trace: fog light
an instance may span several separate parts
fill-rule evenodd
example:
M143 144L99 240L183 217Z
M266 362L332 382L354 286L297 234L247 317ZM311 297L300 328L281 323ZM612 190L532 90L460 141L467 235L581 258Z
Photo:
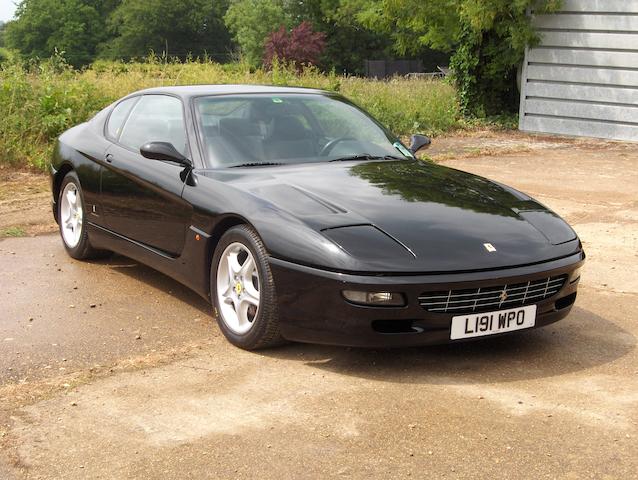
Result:
M344 298L353 303L364 305L381 306L405 306L405 299L403 293L389 292L368 292L360 291L344 290L343 293Z

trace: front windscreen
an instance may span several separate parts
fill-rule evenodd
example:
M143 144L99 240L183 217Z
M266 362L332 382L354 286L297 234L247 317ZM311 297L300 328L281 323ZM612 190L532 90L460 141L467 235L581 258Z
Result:
M334 96L315 94L283 94L279 95L250 94L201 97L196 99L197 115L208 165L213 168L268 164L288 164L331 161L360 156L405 158L410 155L406 149L373 119L344 99Z

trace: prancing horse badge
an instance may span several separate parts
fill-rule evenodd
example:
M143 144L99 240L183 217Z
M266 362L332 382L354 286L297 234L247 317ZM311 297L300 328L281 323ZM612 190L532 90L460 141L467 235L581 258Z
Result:
M491 253L494 252L496 252L496 248L490 243L485 243L483 244L486 250Z

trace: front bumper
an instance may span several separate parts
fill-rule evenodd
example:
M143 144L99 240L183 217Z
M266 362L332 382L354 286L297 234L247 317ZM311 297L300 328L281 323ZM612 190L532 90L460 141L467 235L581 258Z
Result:
M493 271L428 275L356 275L327 271L272 258L270 262L277 292L281 333L288 340L336 345L376 347L410 346L449 343L452 314L428 312L419 305L418 296L424 292L462 289L528 282L546 277L567 274L568 278L562 288L553 296L537 303L537 315L535 328L555 322L565 317L571 309L576 292L579 279L570 280L570 274L584 263L585 255L583 251L569 257L539 264ZM341 294L342 290L386 291L401 292L407 297L406 307L381 307L359 306L346 302ZM397 328L388 334L387 327L379 331L378 325L392 325L396 322Z

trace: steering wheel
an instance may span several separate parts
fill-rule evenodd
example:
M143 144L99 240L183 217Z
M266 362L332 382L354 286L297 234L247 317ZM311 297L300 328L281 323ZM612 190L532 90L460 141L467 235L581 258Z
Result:
M319 151L319 156L324 156L328 155L337 144L344 141L357 141L357 139L353 137L349 136L343 136L334 139L325 144L323 148Z

